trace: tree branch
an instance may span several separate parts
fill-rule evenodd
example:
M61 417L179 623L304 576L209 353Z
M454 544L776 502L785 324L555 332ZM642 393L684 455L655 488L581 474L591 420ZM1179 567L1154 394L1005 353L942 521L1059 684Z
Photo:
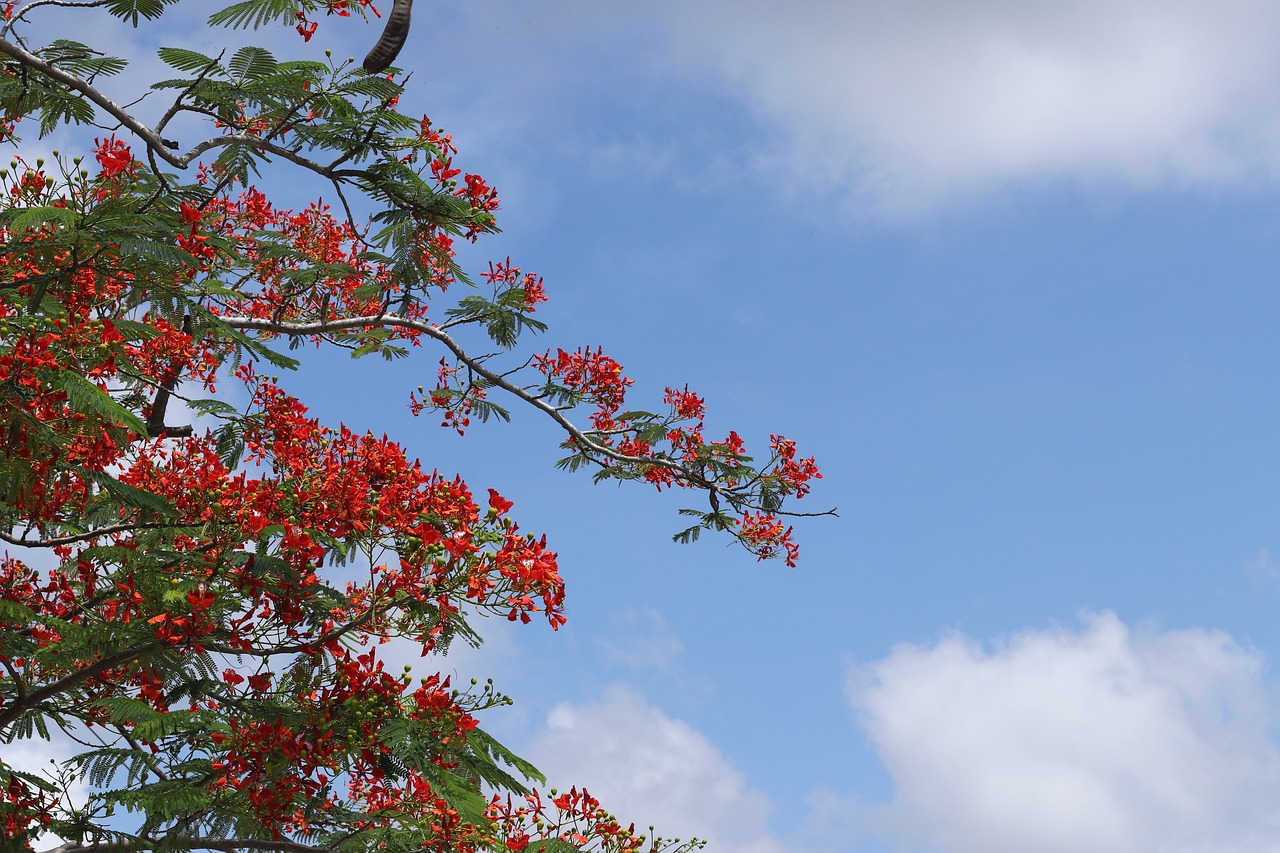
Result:
M160 135L128 113L123 107L108 98L92 85L42 59L7 39L0 38L0 53L59 82L80 93L87 99L103 109L140 137L167 162L176 167L185 168L192 158L183 158L173 154L165 140Z
M10 706L0 709L0 730L10 724L24 713L50 697L70 689L82 682L97 676L110 669L138 658L157 647L155 643L141 648L125 651L98 661L82 669L78 669L59 680L46 685L30 693L22 700Z
M563 414L564 408L546 402L542 397L508 380L506 376L483 366L483 360L470 355L461 344L438 325L395 315L381 313L370 316L342 318L311 323L304 323L239 316L226 316L219 318L230 327L241 330L249 329L290 336L304 336L346 331L368 327L388 327L412 330L440 342L468 368L492 386L500 388L544 413L567 432L588 457L603 465L599 457L625 464L643 464L659 466L675 472L688 483L731 500L736 508L760 509L757 504L742 500L742 490L728 488L707 478L678 461L662 455L642 458L627 455L595 440ZM780 509L770 510L772 515L790 517L837 515L835 508L823 511L800 513Z
M464 364L490 384L500 388L541 411L551 418L587 451L617 462L652 464L687 473L679 462L662 457L638 458L624 454L592 440L583 430L563 415L560 409L484 366L479 359L472 357L454 338L437 326L425 322L387 314L344 318L314 323L304 323L236 316L227 316L219 318L233 329L248 329L292 336L303 336L353 330L368 327L387 327L408 329L430 337L440 342Z
M283 851L287 853L338 853L334 848L310 845L284 840L272 841L253 839L227 839L196 838L181 840L165 839L94 843L87 844L67 842L44 853L144 853L162 848L167 851L215 850L224 853L238 853L242 850Z
M191 436L193 429L191 425L173 427L165 424L168 403L171 395L180 377L180 371L177 365L173 365L169 369L156 394L146 426L149 438L159 438L163 436L174 438ZM191 336L191 317L189 313L184 315L182 323L182 333Z
M143 140L151 151L176 168L185 169L202 154L212 149L232 145L243 145L281 157L331 180L342 175L289 149L249 134L239 133L208 139L194 146L184 155L175 154L176 143L166 140L156 131L134 117L124 107L108 98L90 83L57 67L9 40L0 37L0 53L71 88L102 109Z
M153 529L196 526L165 522L141 522L137 523L127 523L100 528L83 533L45 539L31 539L15 537L0 530L0 540L16 546L39 548L46 548L72 544L115 533L144 529Z
M224 654L240 656L268 658L281 654L295 654L318 649L331 642L361 628L376 617L387 615L394 609L410 602L413 597L406 595L388 602L382 610L371 607L358 617L305 644L298 643L259 650L255 649L247 650L210 642L204 644L207 651Z

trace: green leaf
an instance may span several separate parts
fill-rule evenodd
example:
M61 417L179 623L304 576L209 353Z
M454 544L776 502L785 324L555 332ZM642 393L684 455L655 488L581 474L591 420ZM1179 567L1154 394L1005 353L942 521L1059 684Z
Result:
M10 230L14 232L33 230L49 225L61 228L70 228L75 224L78 214L67 206L38 206L24 209L10 220L9 225Z
M241 430L238 425L233 422L225 426L216 433L216 451L223 463L229 469L234 469L238 466L246 447Z
M113 324L118 332L127 340L134 341L144 341L153 339L161 333L154 326L125 318L113 319Z
M213 26L225 26L235 29L248 27L256 30L272 20L286 22L293 17L296 9L296 0L244 0L212 14L209 19L209 24Z
M36 615L35 611L17 602L0 598L0 621L20 625L35 619Z
M177 2L177 0L111 0L107 4L108 12L117 18L131 22L134 27L138 26L140 16L149 20L158 19L163 13L166 6Z
M144 754L132 748L112 748L108 747L75 756L71 760L72 764L78 767L80 774L86 777L91 785L104 788L121 769L127 769L129 780L137 780L145 766Z
M676 534L672 538L673 542L681 544L688 544L698 541L700 534L703 529L701 525L696 525Z
M511 751L486 732L476 727L467 734L467 744L474 752L487 758L494 763L501 761L517 770L525 778L544 785L547 779L537 768Z
M57 63L58 67L79 77L91 79L102 74L108 76L122 72L128 63L117 56L103 56L89 46L77 41L70 41L65 38L59 38L40 50L41 57L50 63Z
M235 415L239 413L238 408L224 401L213 399L188 400L186 405L192 412L199 416Z
M667 435L667 428L660 422L656 422L636 429L636 434L638 438L653 443L660 441Z
M214 170L216 174L232 176L242 184L249 184L251 172L254 176L261 176L257 166L258 153L248 146L234 143L225 146L214 161Z
M579 848L561 839L543 839L530 843L526 849L532 853L579 853Z
M105 473L80 466L72 466L71 470L99 487L116 499L135 509L146 510L165 517L173 517L177 515L176 510L164 499L152 493L124 483Z
M180 71L190 73L202 71L208 67L219 65L216 59L197 52L183 48L167 47L162 47L156 52L163 62Z
M90 101L77 94L62 90L47 91L40 103L40 134L42 138L51 133L64 123L85 124L92 122L95 115L95 111Z
M783 506L783 497L776 491L769 489L762 489L760 495L760 503L761 507L765 512L772 513L776 512Z
M228 68L242 81L251 80L263 77L275 70L278 64L270 52L261 47L247 46L237 51L228 63Z
M145 422L83 376L73 371L61 371L58 377L59 383L74 407L91 412L109 422L123 425L137 434L146 435L148 431Z
M107 714L111 722L133 725L152 720L162 715L146 702L127 696L111 696L92 700L90 707L100 709Z

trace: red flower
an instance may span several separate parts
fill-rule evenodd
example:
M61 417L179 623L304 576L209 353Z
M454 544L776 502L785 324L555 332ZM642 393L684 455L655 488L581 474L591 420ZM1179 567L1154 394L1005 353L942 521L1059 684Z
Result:
M96 141L98 145L96 158L102 168L102 177L109 179L113 179L122 173L133 174L136 168L129 146L122 141L112 137L106 140Z
M501 497L496 490L489 488L489 506L495 510L499 515L504 514L509 511L514 503Z

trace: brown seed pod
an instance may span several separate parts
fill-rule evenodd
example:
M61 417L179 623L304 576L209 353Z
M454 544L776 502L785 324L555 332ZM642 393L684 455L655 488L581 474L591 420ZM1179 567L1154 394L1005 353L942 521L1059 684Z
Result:
M363 67L367 73L374 74L383 72L392 64L405 44L410 27L412 0L393 0L392 10L389 14L381 37L365 58L363 62Z

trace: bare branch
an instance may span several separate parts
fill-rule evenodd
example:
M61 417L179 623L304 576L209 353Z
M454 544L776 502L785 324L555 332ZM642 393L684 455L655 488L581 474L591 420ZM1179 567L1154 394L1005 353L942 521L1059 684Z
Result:
M108 0L33 0L16 13L6 24L1 32L7 32L13 28L19 20L24 20L27 13L44 6L53 6L63 8L93 8L107 5Z

